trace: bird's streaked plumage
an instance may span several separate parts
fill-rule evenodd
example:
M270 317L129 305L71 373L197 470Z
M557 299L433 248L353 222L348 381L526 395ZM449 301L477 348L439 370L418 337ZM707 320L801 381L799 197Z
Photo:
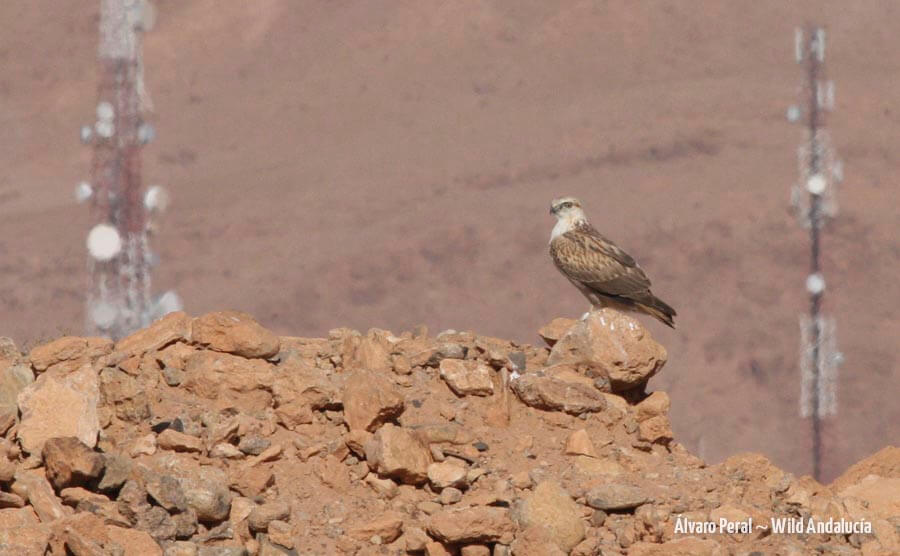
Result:
M588 299L594 307L609 307L621 310L642 312L653 316L670 327L675 328L673 317L677 315L674 309L654 295L650 290L651 283L644 272L631 256L602 235L588 222L580 201L572 197L556 198L551 204L551 212L558 220L551 233L550 254L556 266Z

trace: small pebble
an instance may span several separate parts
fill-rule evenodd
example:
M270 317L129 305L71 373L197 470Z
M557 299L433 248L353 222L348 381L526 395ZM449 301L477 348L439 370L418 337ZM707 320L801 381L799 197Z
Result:
M454 487L449 487L443 489L440 495L440 500L441 504L446 505L454 504L460 501L462 497L462 492L458 489Z

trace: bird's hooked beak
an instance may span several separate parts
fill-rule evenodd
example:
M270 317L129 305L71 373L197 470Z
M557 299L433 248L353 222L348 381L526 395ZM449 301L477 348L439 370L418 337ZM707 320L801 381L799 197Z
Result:
M556 213L553 206L551 206L549 210L550 215L551 214L555 214Z

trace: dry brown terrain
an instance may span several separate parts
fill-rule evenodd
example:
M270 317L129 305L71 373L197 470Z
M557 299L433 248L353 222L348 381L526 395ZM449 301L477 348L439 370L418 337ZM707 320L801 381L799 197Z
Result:
M665 350L637 320L605 308L583 322L557 318L539 331L545 345L530 345L464 332L442 332L333 329L326 338L279 337L246 314L229 310L192 318L178 311L115 343L103 338L60 337L23 354L7 339L0 340L0 553L93 556L244 556L337 555L376 556L610 556L855 554L889 556L900 550L900 448L890 446L856 464L829 486L782 470L761 454L737 453L718 465L708 465L675 440L670 424L671 397L661 390L646 391L667 373ZM785 518L800 529L777 529Z
M226 307L248 311L277 332L318 336L335 327L408 329L419 323L535 342L534 330L555 316L580 316L585 302L553 269L546 252L549 199L566 193L582 197L598 227L634 255L653 278L655 291L680 311L677 332L649 323L669 352L670 365L657 386L671 395L673 428L684 445L711 463L743 449L761 452L797 474L810 471L808 424L798 418L798 313L804 311L808 240L787 211L788 187L797 177L795 153L802 131L784 120L785 107L794 102L801 75L792 58L793 26L814 20L828 27L828 71L837 83L837 110L828 123L846 170L839 216L825 235L826 306L838 323L839 342L846 359L839 386L839 417L827 425L825 479L833 478L854 461L898 439L900 253L895 154L900 143L896 2L610 2L478 1L469 3L161 0L157 28L146 36L144 60L160 138L145 151L145 181L168 185L176 200L153 242L163 261L154 275L156 290L177 288L191 314ZM97 2L3 1L0 6L0 333L27 347L64 333L81 334L87 209L72 202L72 189L89 171L90 152L77 141L77 128L94 114Z

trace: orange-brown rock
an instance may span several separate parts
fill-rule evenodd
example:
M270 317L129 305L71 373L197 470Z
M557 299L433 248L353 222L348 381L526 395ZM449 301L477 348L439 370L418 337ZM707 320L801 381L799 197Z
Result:
M44 476L37 471L23 471L16 472L12 490L27 500L39 517L41 522L48 523L66 516L67 512L61 501L55 494L50 484Z
M864 516L851 516L858 519L862 517L891 519L900 516L900 478L889 478L869 475L856 484L848 486L838 493L842 498L854 498L862 501L866 511Z
M45 554L51 535L50 525L41 522L32 507L23 508L16 508L0 509L0 545L6 553L27 555L36 554Z
M670 408L670 400L667 393L660 391L655 391L638 403L635 407L635 417L639 422L659 416L667 416Z
M113 409L117 418L134 423L140 423L150 417L149 399L144 386L134 377L114 368L104 368L99 375L101 402L108 408Z
M451 553L441 542L432 541L425 544L424 551L426 556L452 556Z
M401 536L403 529L404 515L398 512L390 511L384 514L362 524L351 528L349 534L354 538L359 540L368 541L374 536L378 536L381 543L386 544L392 542Z
M440 362L439 371L440 376L447 384L454 393L460 396L470 395L487 396L493 394L494 388L491 369L487 365L473 361L454 359L445 359Z
M382 374L390 372L393 367L393 360L391 356L392 345L389 339L390 334L382 330L372 329L365 336L357 338L348 345L344 365L347 370L357 370L361 369L371 371L375 373Z
M380 428L365 445L366 460L371 469L381 475L409 484L420 484L427 480L427 468L433 461L430 451L408 430L389 423Z
M48 439L55 437L75 436L89 447L95 447L100 426L97 408L100 395L97 375L89 363L86 363L71 373L45 372L34 382L21 391L18 397L18 405L21 415L17 435L25 451L31 453L39 453Z
M869 475L875 475L887 478L900 478L900 447L894 446L887 446L879 451L849 467L843 474L832 482L831 486L835 491L839 491L849 486L857 483Z
M163 552L162 549L147 532L138 530L131 528L125 528L112 525L107 527L107 534L110 540L115 543L124 548L124 552L123 556L162 556Z
M162 368L167 367L180 370L184 370L187 358L197 350L194 347L182 342L177 342L163 348L155 353L155 357Z
M199 453L203 451L203 443L201 439L184 433L179 432L168 427L157 436L156 441L159 448L166 450L172 450L180 452L194 452Z
M567 318L554 318L551 322L539 329L538 333L541 338L551 347L557 343L578 321Z
M668 416L664 415L658 415L639 422L639 439L654 443L660 443L664 444L673 439L673 434Z
M0 338L0 415L3 421L0 425L0 429L4 434L14 422L17 411L17 396L25 387L34 382L34 373L28 363L24 361L14 343L8 338Z
M65 336L34 348L30 352L29 359L33 368L37 371L43 371L56 364L61 362L75 360L85 357L95 357L109 353L112 347L112 342L103 338L89 338Z
M268 358L277 354L280 348L280 338L263 327L251 316L245 313L234 311L221 311L211 313L195 318L191 325L191 339L193 343L204 346L215 351L223 352L249 358Z
M582 363L597 367L608 375L614 392L628 390L643 384L663 367L667 357L666 350L651 337L649 332L635 319L612 309L606 308L591 312L586 319L577 323L553 346L547 365L562 363Z
M378 494L387 498L394 498L399 492L398 486L393 480L385 478L380 478L374 473L367 473L363 480L368 485Z
M80 486L99 479L104 470L104 460L101 454L95 452L75 437L61 437L47 440L42 451L47 477L57 490L72 486Z
M285 500L277 500L253 507L249 513L247 519L251 531L267 531L270 522L277 520L282 520L290 518L290 504Z
M585 429L578 429L570 434L566 442L564 453L568 455L582 455L595 458L599 457L590 437Z
M590 412L602 411L606 406L606 402L600 392L590 386L561 380L548 376L543 376L536 374L525 374L510 383L520 400L527 405L541 409L561 411L575 415Z
M628 554L639 556L724 556L728 554L717 541L710 539L703 539L693 536L676 539L660 544L645 542L637 542L629 547Z
M428 533L434 538L442 542L455 544L493 542L504 540L511 542L516 528L505 508L489 506L468 507L440 510L431 515L426 526Z
M273 365L261 359L248 359L230 354L211 351L198 351L187 359L185 367L186 379L183 386L187 391L204 398L217 400L224 405L235 400L240 395L242 403L251 408L258 410L270 405L272 397L270 390L274 382Z
M520 531L513 542L510 547L514 556L565 556L569 553L561 549L551 536L550 532L545 528L539 525L533 525Z
M463 465L452 461L448 460L437 463L433 463L427 467L427 473L429 481L433 487L439 490L449 487L461 487L466 484L467 470Z
M51 550L81 556L100 556L124 552L123 547L110 540L103 520L92 513L83 512L55 522L51 526L54 533L51 539Z
M596 509L608 511L619 511L635 508L647 502L650 498L647 492L642 488L625 484L610 483L598 486L590 490L585 496L587 505Z
M563 552L567 553L584 538L585 532L581 509L566 491L555 481L550 480L539 483L523 501L516 514L516 519L522 528L537 526L546 530L550 538Z
M397 388L383 374L362 370L354 372L349 378L342 397L344 412L344 419L350 430L361 430L374 431L385 422L397 418L405 409L404 398Z
M109 354L109 364L116 364L134 355L141 355L148 352L160 349L173 342L190 340L190 318L185 312L173 312L159 319L146 328L139 330L115 343L113 352Z

